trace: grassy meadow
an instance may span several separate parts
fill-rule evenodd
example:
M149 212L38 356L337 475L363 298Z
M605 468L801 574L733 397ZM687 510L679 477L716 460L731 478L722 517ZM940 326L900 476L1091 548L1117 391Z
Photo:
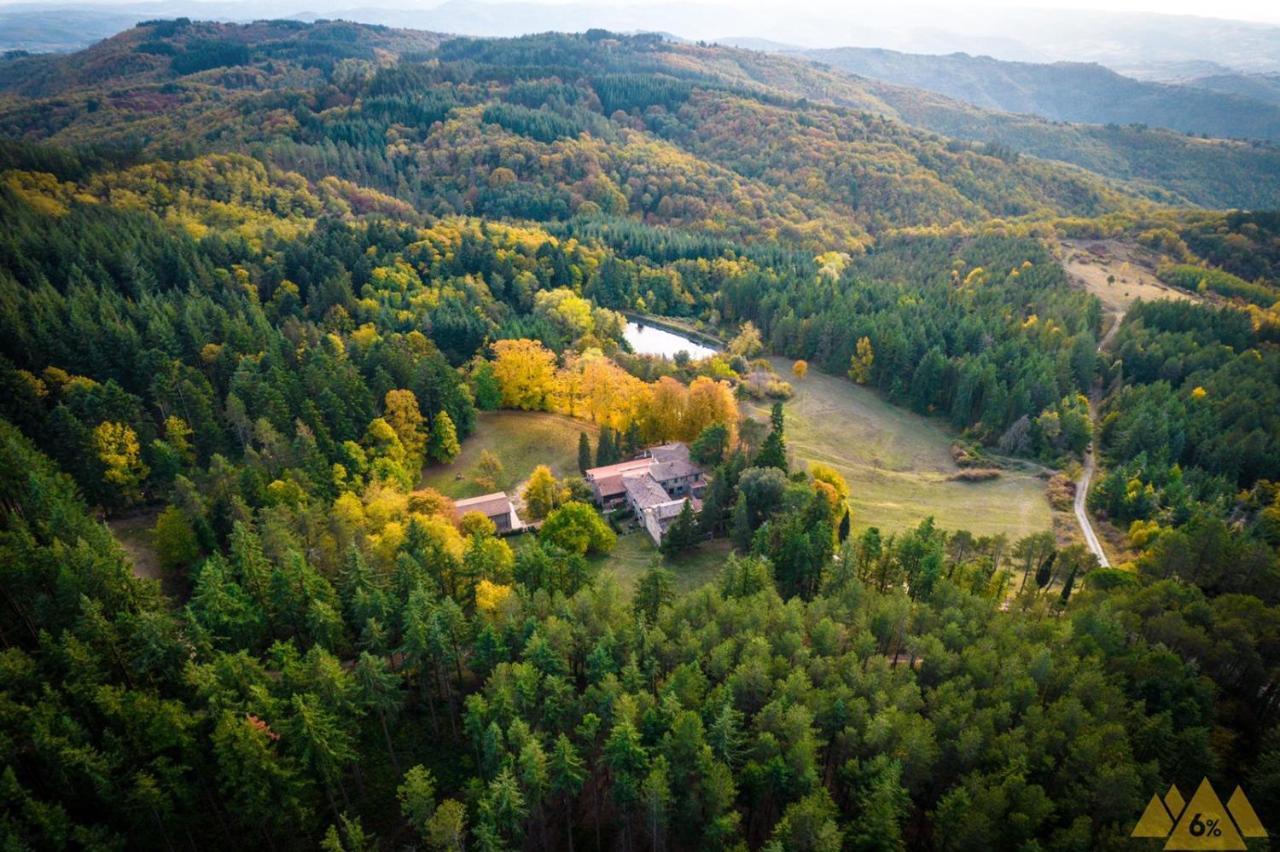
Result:
M644 531L636 530L619 536L615 549L608 556L598 558L601 572L611 573L623 590L629 593L655 560L676 574L676 590L682 593L696 588L715 579L732 547L726 538L704 542L690 552L673 559L665 558Z
M796 395L785 404L787 444L796 461L826 463L842 474L849 484L855 529L876 526L887 532L912 527L931 514L940 526L950 529L967 529L976 534L1004 533L1012 539L1051 528L1053 514L1045 496L1045 483L1031 473L1004 470L998 479L981 482L960 482L951 478L960 471L949 454L953 436L940 424L885 402L872 391L842 379L812 371L802 381L790 377L790 363L775 358L774 367L791 381ZM768 418L768 406L754 403L745 407L753 417Z
M561 415L542 412L496 411L479 413L476 431L463 442L461 454L449 465L429 465L423 472L421 484L436 489L453 499L464 499L497 490L510 492L527 479L537 465L546 463L557 478L578 474L577 455L579 433L586 431L594 449L599 431L593 424ZM496 489L477 482L481 453L486 450L495 454L503 464L503 472L496 478Z

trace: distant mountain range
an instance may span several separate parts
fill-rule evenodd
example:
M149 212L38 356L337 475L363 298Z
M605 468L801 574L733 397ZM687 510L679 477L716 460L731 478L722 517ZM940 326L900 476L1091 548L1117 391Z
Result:
M505 52L515 51L542 76L558 78L554 109L530 94L530 104L489 105L487 120L455 110L470 102L420 103L400 123L427 133L433 123L453 114L490 128L503 121L531 140L575 139L586 130L621 163L640 156L644 166L665 173L690 156L678 173L698 168L708 184L691 205L723 204L728 190L710 188L729 169L740 177L742 195L732 206L733 215L747 218L748 198L771 198L769 209L789 210L788 216L839 232L851 222L874 231L892 208L901 222L932 225L980 215L1017 216L1043 211L1096 214L1136 199L1219 208L1273 209L1280 198L1280 146L1264 141L1201 139L1154 127L1076 124L979 107L930 91L862 77L787 55L642 37L629 60L663 96L664 111L638 113L657 148L642 150L622 144L619 127L602 125L629 96L626 79L613 80L598 113L580 104L582 86L592 85L575 50L604 38L530 37L507 43L473 45L444 34L335 22L319 25L277 20L241 26L171 22L172 38L150 37L166 28L157 24L134 28L76 54L0 58L0 136L72 145L109 143L183 148L190 136L207 134L211 110L245 109L241 138L219 125L231 151L256 143L258 122L290 122L289 113L269 109L256 93L297 85L320 56L370 61L380 56L422 55L450 44L448 55L500 51L503 70L514 62ZM468 147L472 140L446 138L470 125L446 122L437 140L442 152ZM291 145L309 140L317 128L299 125ZM332 128L334 145L352 143L343 124ZM373 150L386 156L385 131L379 130ZM706 94L692 97L690 86L707 86ZM559 195L539 201L557 208ZM1020 154L1071 165L1040 163ZM281 161L295 168L294 153ZM447 190L465 195L465 185Z
M169 2L27 4L0 6L0 49L63 50L86 46L120 29L103 24L103 15L119 14L134 21L183 15L205 20L246 21L268 18L329 18L479 36L507 36L546 31L580 32L593 27L622 32L666 32L689 40L720 41L729 35L807 48L832 48L847 45L874 46L907 52L940 54L958 51L1023 62L1092 61L1139 76L1157 76L1169 68L1212 67L1257 74L1280 73L1280 26L1209 18L1090 10L986 9L979 15L962 6L895 4L860 5L842 13L834 5L810 12L784 4L736 6L725 0L679 3L661 0L623 4L458 0L432 4L429 0L374 0L375 5L356 5L350 0L173 0Z
M1093 124L1141 124L1221 138L1280 140L1280 76L1226 74L1199 79L1189 86L1136 80L1094 63L1040 64L1004 61L961 53L925 56L867 47L795 51L791 53L864 77L934 92L986 109L1033 115L1056 121Z

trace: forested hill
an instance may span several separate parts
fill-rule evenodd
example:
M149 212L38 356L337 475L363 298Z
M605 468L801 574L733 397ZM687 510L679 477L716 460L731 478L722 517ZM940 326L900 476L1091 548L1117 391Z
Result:
M336 171L428 211L557 219L591 208L676 225L693 225L736 238L805 237L811 244L861 246L887 226L943 226L1002 217L1098 215L1132 206L1137 189L1165 201L1212 201L1255 206L1258 196L1280 190L1280 171L1266 162L1272 151L1231 151L1218 170L1167 176L1180 192L1166 192L1148 168L1124 192L1079 171L1011 155L1012 148L950 142L892 119L900 111L847 75L756 52L674 44L653 36L628 37L543 35L512 40L456 40L439 43L441 37L345 23L206 24L179 22L147 23L76 54L14 60L0 66L0 86L11 94L0 104L0 135L141 152L140 156L188 156L209 150L246 151L317 179ZM1093 142L1093 154L1108 162L1125 156ZM1178 154L1158 146L1149 162L1177 161ZM1232 159L1242 157L1253 179L1239 179Z
M888 50L850 47L796 52L801 56L868 78L934 92L986 109L1034 115L1056 121L1095 124L1141 124L1221 138L1280 140L1280 106L1236 94L1217 93L1198 88L1135 80L1093 63L1063 63L1045 64L1003 61L984 56L911 54Z
M1274 209L1280 196L1280 147L1268 142L1204 139L1141 125L1096 125L1059 123L1037 117L979 109L947 97L917 89L873 81L864 81L864 87L889 105L903 121L955 138L1074 165L1146 189L1157 197L1163 193L1196 205L1213 208Z
M280 165L317 177L339 157L345 173L384 191L403 191L424 210L560 218L588 199L615 213L622 198L629 214L679 226L720 217L715 229L732 236L814 234L815 239L862 243L867 231L1044 214L1093 216L1128 205L1134 195L1164 202L1255 208L1280 195L1280 150L1195 140L1173 133L1070 126L984 111L922 91L868 81L790 58L730 48L677 44L655 37L541 35L509 40L449 40L439 35L337 22L263 22L247 25L177 22L147 23L72 55L11 58L0 69L0 135L70 144L114 145L178 155L253 147ZM566 193L565 186L583 182L566 163L584 158L621 193L616 196L601 182ZM1123 183L1111 184L1073 170L1015 156L1020 151L1073 163ZM509 186L489 186L490 171L501 166L517 177ZM532 176L528 163L556 164ZM935 130L978 144L937 139Z
M0 76L14 96L0 111L0 134L72 145L112 146L148 157L250 149L269 162L316 179L335 173L408 201L423 211L549 220L590 212L630 216L745 239L797 238L816 248L859 248L884 228L942 226L1000 218L1101 215L1131 206L1135 199L1084 173L945 141L874 113L874 101L852 102L838 75L822 75L801 63L744 52L673 45L655 37L545 35L511 40L450 40L429 54L418 50L431 36L396 36L383 29L341 24L306 26L278 22L248 26L170 23L144 25L70 57L24 60ZM21 70L38 61L38 74Z

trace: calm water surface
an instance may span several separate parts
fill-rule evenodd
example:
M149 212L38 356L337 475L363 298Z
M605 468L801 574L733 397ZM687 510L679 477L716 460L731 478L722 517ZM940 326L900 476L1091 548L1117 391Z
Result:
M636 353L672 358L677 352L684 351L695 360L705 358L715 354L717 350L695 342L679 334L650 325L642 325L630 320L626 325L624 336Z

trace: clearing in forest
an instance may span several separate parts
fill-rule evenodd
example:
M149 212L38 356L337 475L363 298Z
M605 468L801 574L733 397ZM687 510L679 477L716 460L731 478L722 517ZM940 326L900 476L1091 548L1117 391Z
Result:
M594 424L557 414L542 412L495 411L479 413L475 432L463 442L461 452L450 465L429 465L423 472L421 484L436 489L452 499L462 499L500 490L510 493L526 480L537 465L546 464L557 478L578 474L578 445L580 432L588 433L594 453L599 430ZM486 450L498 458L503 468L490 482L482 481L481 456Z
M805 379L791 381L796 395L785 404L787 445L797 461L827 463L848 481L855 530L875 525L885 532L909 529L931 514L939 526L953 530L967 529L977 535L1005 533L1011 540L1052 527L1052 512L1045 493L1045 482L1029 471L1003 469L999 478L972 483L955 479L961 471L950 454L954 437L941 424L887 403L871 391L845 379L810 371ZM754 418L768 418L768 405L755 403L745 406ZM774 359L774 367L782 374L790 370L790 362Z
M1070 279L1100 300L1107 314L1112 316L1124 313L1134 301L1177 300L1193 300L1194 296L1160 282L1154 273L1158 258L1147 249L1130 243L1114 240L1062 240L1062 264Z
M610 573L624 591L630 594L637 583L655 561L675 574L677 592L684 593L697 588L715 579L732 549L730 542L723 537L703 542L688 552L673 558L664 557L646 533L639 529L618 536L617 546L610 554L597 560L602 573Z

